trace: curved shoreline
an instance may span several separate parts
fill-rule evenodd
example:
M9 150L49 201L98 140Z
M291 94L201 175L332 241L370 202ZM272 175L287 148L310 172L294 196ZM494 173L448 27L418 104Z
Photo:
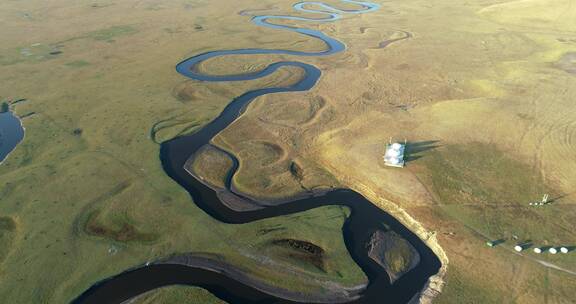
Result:
M392 303L406 303L418 296L422 289L430 284L429 278L435 275L443 265L431 249L413 232L396 219L372 203L356 191L347 189L335 189L318 196L310 196L285 202L280 204L252 210L237 211L230 208L219 199L218 192L191 175L185 168L187 161L216 135L239 117L249 103L257 97L267 94L283 92L306 91L314 87L321 74L318 68L302 62L284 61L271 64L261 71L245 74L221 76L198 74L194 67L206 59L233 54L279 54L305 56L321 56L333 54L344 50L344 44L318 31L278 25L266 21L272 19L285 19L323 22L337 20L345 13L362 13L376 10L380 5L359 1L341 0L345 2L361 5L365 10L351 11L339 10L319 2L303 2L295 4L294 8L301 11L325 14L330 17L318 19L284 16L257 16L252 19L255 24L277 29L289 30L323 40L328 45L328 50L314 53L280 50L246 49L208 52L187 59L177 65L176 70L188 78L205 81L235 81L256 79L270 74L284 66L296 66L305 70L305 78L291 86L259 89L247 92L231 101L218 117L193 134L179 137L161 144L160 157L165 173L188 191L196 204L209 215L225 223L240 224L277 216L297 213L323 206L336 205L348 207L351 211L342 229L346 246L352 258L362 268L370 282L359 298L346 299L346 303L379 303L383 298ZM155 288L175 284L185 284L203 287L222 299L234 303L250 303L256 301L268 303L298 303L280 295L264 292L251 285L267 283L256 281L236 280L218 270L213 264L209 271L199 266L191 267L176 263L163 264L156 263L128 271L93 286L73 302L78 303L120 303ZM365 246L373 232L384 229L383 224L400 235L416 249L421 259L419 264L391 284L387 272L369 257ZM231 195L230 181L236 169L229 171L226 184ZM316 11L303 7L307 5L321 6L324 10ZM311 302L309 298L301 302ZM254 201L244 196L245 200Z
M341 172L331 165L324 163L322 165L327 167L333 172L337 172L337 176L339 176L343 182L354 190L364 195L372 202L381 209L390 214L420 238L434 253L440 261L441 265L437 273L429 278L428 281L419 293L415 294L413 299L409 302L410 304L423 303L432 303L432 301L442 290L445 283L444 278L446 274L449 261L448 256L438 242L435 233L430 231L403 209L394 202L380 196L368 186L363 183L356 180L346 174Z
M180 255L172 257L164 261L160 261L154 264L174 264L183 265L189 267L200 268L221 273L236 281L247 283L247 285L262 292L280 297L294 303L309 302L330 304L331 303L345 303L353 299L359 298L360 292L366 288L367 284L363 284L355 289L341 289L334 293L320 294L316 294L302 293L285 289L271 285L253 278L247 273L223 261L219 261L214 259L201 257L190 254L188 255Z
M8 136L16 136L15 141L11 141L11 146L7 148L3 147L2 133L0 133L0 166L9 156L24 139L25 137L25 129L21 119L12 111L8 110L9 111L0 114L0 126L5 123L8 127L12 128L17 120L18 126L8 132ZM12 120L8 122L2 121L3 119Z

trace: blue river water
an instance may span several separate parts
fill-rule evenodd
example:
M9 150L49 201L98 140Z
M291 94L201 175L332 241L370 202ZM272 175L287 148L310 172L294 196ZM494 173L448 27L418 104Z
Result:
M345 45L341 42L319 31L310 29L300 28L284 25L275 24L269 21L276 20L291 20L313 22L331 22L340 19L343 14L357 14L373 12L379 9L380 5L366 2L347 0L342 0L342 2L350 3L360 5L363 9L354 11L337 9L320 2L301 2L294 5L294 9L299 11L318 14L319 13L327 15L327 17L318 19L313 19L301 17L285 16L275 16L269 15L252 17L252 21L257 25L275 29L291 31L318 39L322 40L327 46L326 50L318 52L306 52L290 50L274 49L258 49L260 48L248 49L222 50L203 53L180 62L175 69L181 74L192 79L206 81L241 81L257 79L269 75L275 71L280 67L294 65L287 62L275 63L258 72L235 75L228 75L222 76L208 75L196 72L196 66L206 60L211 58L230 55L243 55L250 54L254 55L263 54L276 54L300 56L326 56L341 52L345 50ZM307 9L306 6L316 6L321 9Z
M24 137L24 130L21 123L19 118L15 116L12 112L9 111L4 113L0 113L0 163L4 161L8 154L14 150L17 145L21 142Z
M292 31L322 40L326 45L326 50L319 52L304 52L289 50L261 49L247 49L212 51L189 58L179 63L175 69L186 78L207 82L252 80L269 75L282 66L294 66L305 70L303 79L290 86L258 89L247 92L233 99L215 119L194 133L178 137L160 144L160 160L166 173L189 193L194 203L210 216L224 223L239 224L301 212L323 206L347 206L351 212L342 229L345 245L354 261L365 273L369 280L368 286L348 299L337 301L341 303L407 303L422 290L430 277L438 272L441 264L434 252L416 235L396 219L376 206L359 193L349 189L335 189L323 194L300 198L277 205L246 211L234 210L222 202L216 190L208 186L186 171L184 167L189 158L206 145L210 144L211 139L241 116L247 105L261 95L283 92L307 91L314 87L321 75L321 71L311 64L294 61L285 61L274 63L257 72L234 75L211 75L198 72L197 66L205 60L216 57L243 54L279 54L299 56L326 56L344 51L346 47L343 43L319 31L275 24L274 20L286 19L310 22L333 22L348 14L357 14L373 12L379 9L379 4L348 0L341 0L345 3L359 5L359 10L342 10L320 2L301 2L294 5L294 9L306 13L324 14L325 18L315 19L287 16L255 16L252 20L255 24L275 29ZM311 302L285 297L280 293L256 287L250 280L239 279L219 270L188 266L167 259L131 269L95 284L75 299L73 303L121 303L156 288L172 285L188 285L202 287L221 299L231 303L306 303ZM392 283L388 274L382 266L368 256L367 245L374 233L379 230L393 231L410 243L418 253L420 260L416 266ZM226 177L226 190L233 195L230 186L232 178L236 173L238 160L231 154L235 164ZM234 265L227 265L228 270L234 269ZM256 206L260 205L255 201L251 201Z

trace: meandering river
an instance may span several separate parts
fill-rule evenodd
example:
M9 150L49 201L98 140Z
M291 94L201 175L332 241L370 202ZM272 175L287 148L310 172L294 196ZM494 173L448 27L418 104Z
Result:
M320 195L293 200L278 205L262 207L247 211L238 211L230 208L219 199L218 193L185 170L185 163L202 147L210 143L211 139L237 119L250 102L261 95L283 92L306 91L312 88L320 78L322 72L314 66L303 62L285 61L275 63L258 72L235 75L217 76L198 73L197 65L210 58L240 54L282 54L302 56L325 56L345 51L345 44L318 31L275 24L270 21L285 19L319 22L332 22L347 14L369 13L379 9L379 4L348 0L341 0L346 3L359 5L359 10L341 10L319 2L301 2L292 6L298 11L324 14L326 18L316 19L286 16L255 16L252 20L255 24L275 29L292 31L319 39L326 43L326 50L319 52L305 52L284 50L248 49L218 51L203 53L185 60L177 65L176 70L188 78L204 81L235 81L257 79L270 74L284 66L301 67L305 72L303 79L291 86L259 89L247 92L231 101L217 118L193 134L179 137L161 144L160 156L164 170L168 175L189 192L195 204L211 216L225 223L238 224L300 212L323 206L334 205L346 206L352 210L342 229L347 249L354 260L366 274L369 280L368 286L355 297L344 301L348 303L406 303L423 289L429 277L437 273L441 265L440 260L425 243L393 217L377 207L359 193L349 189L336 189ZM164 286L179 284L203 287L218 297L231 303L287 303L310 302L285 297L260 287L248 280L244 281L223 271L206 267L193 267L175 263L163 262L144 266L130 270L96 284L76 299L74 303L120 303L150 290ZM404 238L415 248L420 257L420 262L392 284L385 269L369 257L366 246L374 232L383 229L384 225ZM237 168L233 166L227 178L227 188Z

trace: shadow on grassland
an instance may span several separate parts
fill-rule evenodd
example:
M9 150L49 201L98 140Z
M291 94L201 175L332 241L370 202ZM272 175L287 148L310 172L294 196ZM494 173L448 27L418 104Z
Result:
M438 144L439 140L427 140L429 141L407 142L406 146L405 157L404 159L406 163L419 159L423 157L423 152L435 149L442 146Z

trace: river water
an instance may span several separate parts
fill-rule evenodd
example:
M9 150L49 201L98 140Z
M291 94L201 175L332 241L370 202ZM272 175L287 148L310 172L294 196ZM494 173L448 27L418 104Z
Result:
M0 113L0 163L3 162L10 152L12 152L19 143L23 140L24 136L24 130L21 123L19 118L9 111L4 113Z

